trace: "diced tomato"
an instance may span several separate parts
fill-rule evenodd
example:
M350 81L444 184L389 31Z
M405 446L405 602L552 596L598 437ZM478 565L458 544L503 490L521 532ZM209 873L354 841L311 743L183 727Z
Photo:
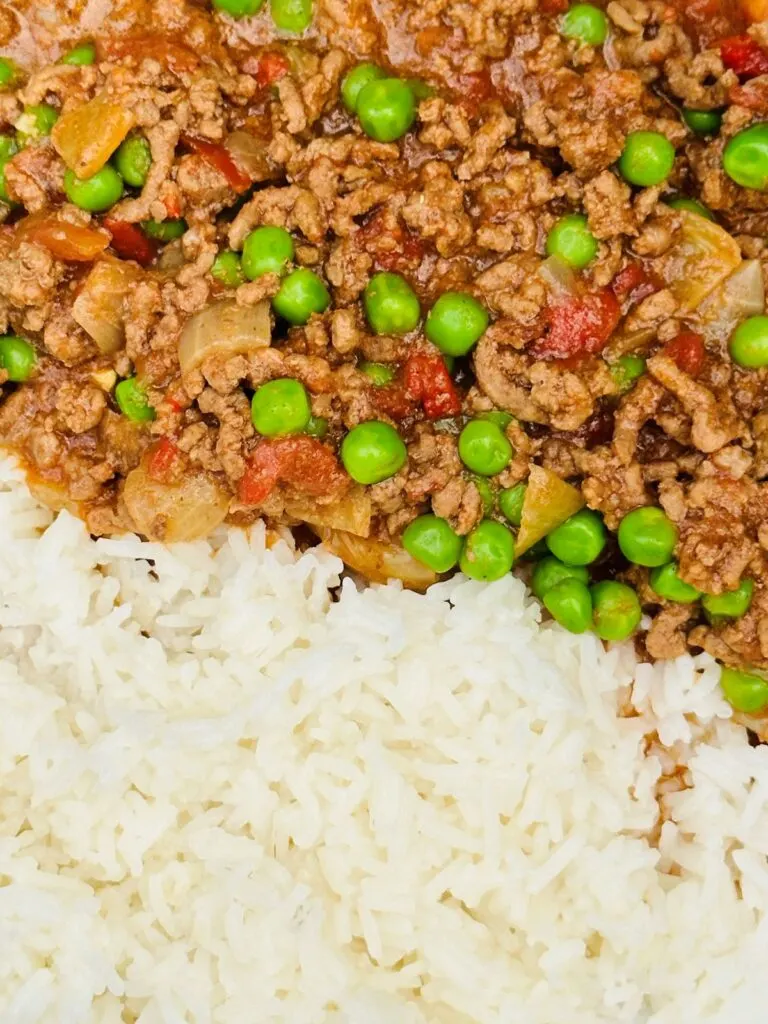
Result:
M582 296L572 296L552 308L549 312L550 331L535 344L532 350L536 358L551 359L567 359L571 357L593 355L602 350L619 322L621 311L618 301L612 292L606 288L598 292L588 293Z
M28 242L46 247L57 259L69 262L91 262L109 246L109 237L105 232L73 224L45 214L35 214L21 220L16 227L16 239L19 243Z
M662 285L639 263L633 262L626 265L614 278L611 285L614 295L622 304L627 303L628 307L634 306L645 298L659 290Z
M664 354L674 360L680 370L691 376L696 377L702 370L706 353L703 339L700 335L693 332L686 331L679 334L666 345L663 350Z
M259 86L263 89L271 86L282 78L290 69L290 63L287 57L280 53L274 52L266 52L259 58L254 75Z
M105 218L103 225L112 237L111 243L112 247L121 258L135 261L142 266L147 266L151 264L157 253L157 247L155 242L147 237L137 225L112 218Z
M484 68L480 71L461 74L458 79L457 96L460 104L472 110L494 97L495 91L489 68Z
M314 497L323 497L342 492L349 485L349 479L340 466L337 458L331 449L318 440L304 435L263 440L249 458L245 473L239 484L239 497L244 504L257 505L263 503L278 483L285 483L304 494Z
M161 483L168 482L171 477L176 466L177 460L181 454L179 449L171 437L165 435L148 451L146 465L147 473L152 480Z
M154 59L163 66L168 66L175 72L192 72L197 68L200 62L196 53L187 46L172 39L168 36L154 33L143 33L101 40L99 48L105 58L122 59L128 57L140 60L147 58Z
M456 415L461 411L461 401L454 382L451 377L441 355L437 353L418 352L409 356L404 368L404 381L407 394L415 400L420 401L428 418L434 420Z
M563 13L568 9L568 0L540 0L539 8L542 13L552 15Z
M761 75L768 74L768 55L753 38L747 35L728 37L720 42L721 57L725 66L734 71L742 78L753 78Z
M409 395L401 383L394 383L384 386L372 386L370 390L371 400L376 409L394 420L399 421L403 420L415 412L416 400Z
M252 183L250 177L238 167L232 156L223 145L193 135L183 134L182 141L185 145L222 174L226 179L231 188L237 193L241 193L247 190Z

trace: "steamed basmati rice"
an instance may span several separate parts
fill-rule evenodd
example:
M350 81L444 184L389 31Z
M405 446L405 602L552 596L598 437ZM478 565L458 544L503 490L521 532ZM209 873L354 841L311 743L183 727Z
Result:
M29 497L15 468L0 464L0 990L1 1024L315 1024L668 1024L765 1022L764 972L768 953L768 748L751 749L718 693L716 666L706 657L638 667L629 648L604 653L596 640L539 624L538 608L512 576L487 588L458 578L420 597L391 587L359 591L347 580L335 602L341 563L318 549L297 557L285 541L267 548L263 527L169 550L131 538L94 541L66 512L54 520ZM665 799L662 825L655 791L661 774L686 780Z

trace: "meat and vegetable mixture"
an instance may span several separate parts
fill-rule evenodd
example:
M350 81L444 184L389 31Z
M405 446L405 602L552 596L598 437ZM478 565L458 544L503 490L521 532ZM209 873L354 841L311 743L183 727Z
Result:
M0 8L0 198L0 293L2 304L0 439L24 456L33 486L48 502L78 511L95 535L131 530L167 542L203 537L223 521L306 524L353 569L374 581L395 577L420 588L458 567L471 578L493 581L519 565L552 617L576 633L590 629L609 642L635 635L645 611L651 623L636 639L653 659L704 649L722 661L725 693L738 711L758 715L768 707L768 323L764 311L768 221L768 20L766 0L614 0L602 6L558 0L221 0L115 0L84 5L18 0Z

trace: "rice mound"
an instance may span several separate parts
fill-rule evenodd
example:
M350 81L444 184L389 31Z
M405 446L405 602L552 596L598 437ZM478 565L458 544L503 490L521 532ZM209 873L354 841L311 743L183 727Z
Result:
M596 639L540 625L537 606L512 576L487 588L459 577L421 597L392 587L359 591L347 580L333 601L342 564L319 549L297 557L284 540L268 548L263 527L169 550L132 538L93 541L66 512L53 519L31 499L12 463L0 463L0 993L1 1024L188 1024L422 1024L756 1023L765 1019L764 971L768 946L768 747L751 748L718 693L716 665L705 656L654 667L636 665L629 647L604 652ZM663 824L655 792L661 775L665 780Z

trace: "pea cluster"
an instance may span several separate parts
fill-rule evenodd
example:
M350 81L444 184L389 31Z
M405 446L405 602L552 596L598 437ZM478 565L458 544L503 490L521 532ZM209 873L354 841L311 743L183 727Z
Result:
M313 16L313 0L270 0L270 13L275 27L280 31L292 34L301 34L310 26ZM236 19L254 16L260 12L266 0L212 0L214 8Z

